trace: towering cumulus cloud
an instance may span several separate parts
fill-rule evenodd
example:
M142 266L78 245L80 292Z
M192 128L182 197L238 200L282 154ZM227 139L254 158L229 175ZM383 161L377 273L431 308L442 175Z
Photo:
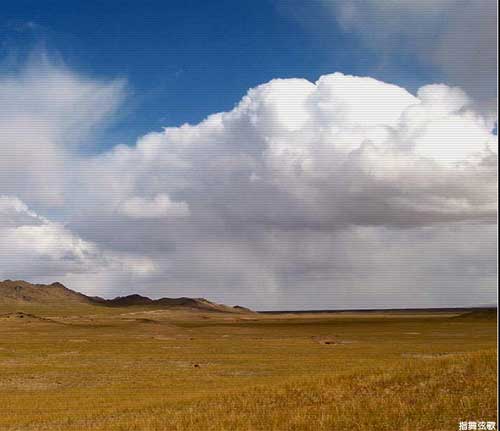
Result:
M206 295L229 303L242 302L258 308L287 307L340 307L458 305L493 301L494 296L497 141L491 121L474 110L472 101L462 90L442 85L424 86L414 96L402 88L366 77L355 77L336 73L324 76L314 83L301 79L274 80L250 90L232 111L212 115L199 124L173 127L141 137L134 147L120 146L92 157L73 154L66 159L74 175L58 186L72 193L64 193L64 231L118 259L143 259L141 281L102 266L82 277L80 272L51 261L52 274L82 290L101 287L112 291L139 290L154 295ZM15 185L9 184L9 195L15 195Z

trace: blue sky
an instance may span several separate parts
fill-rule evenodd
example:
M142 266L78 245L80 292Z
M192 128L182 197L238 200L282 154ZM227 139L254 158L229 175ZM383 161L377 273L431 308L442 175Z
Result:
M337 71L358 75L367 75L399 84L411 90L440 77L435 68L419 64L412 53L386 57L367 47L356 35L343 31L335 20L325 17L321 10L308 16L307 23L293 15L304 13L303 7L293 9L271 0L258 0L250 2L218 1L175 1L133 1L79 2L57 1L7 1L3 3L1 30L3 56L21 58L35 48L42 48L61 58L71 68L91 76L112 79L122 77L128 81L129 98L117 121L102 138L101 147L108 147L118 142L133 143L138 136L161 127L179 125L185 122L197 123L211 113L230 110L250 88L275 78L300 77L315 81L319 76Z

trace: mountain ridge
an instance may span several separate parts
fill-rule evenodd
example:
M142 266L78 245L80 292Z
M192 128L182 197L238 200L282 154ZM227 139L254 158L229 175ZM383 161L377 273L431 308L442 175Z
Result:
M74 291L68 288L61 283L57 282L49 284L36 284L21 280L5 280L0 282L0 303L16 304L29 303L49 305L74 304L83 304L112 307L148 306L149 307L169 309L185 309L201 311L228 312L236 313L253 312L245 307L237 306L232 307L227 305L215 303L204 298L191 298L187 297L173 298L161 297L163 298L153 299L136 293L123 296L118 296L112 299L107 299L97 296L88 296L82 293Z

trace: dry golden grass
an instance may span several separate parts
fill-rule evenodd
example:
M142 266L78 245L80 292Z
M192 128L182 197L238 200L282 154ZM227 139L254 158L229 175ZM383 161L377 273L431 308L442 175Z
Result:
M45 316L47 320L25 317L0 318L0 430L13 430L204 430L457 430L459 420L496 420L496 320L483 316L460 318L444 313L398 314L390 313L275 316L149 311L139 308L104 310L98 307L59 311L32 307L30 313Z

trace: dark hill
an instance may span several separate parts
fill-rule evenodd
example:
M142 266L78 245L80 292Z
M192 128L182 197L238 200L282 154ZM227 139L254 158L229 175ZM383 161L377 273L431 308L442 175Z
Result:
M118 297L108 300L101 300L100 303L107 306L119 307L136 306L149 306L157 308L176 309L185 309L205 311L210 311L233 312L237 311L230 307L221 304L217 304L202 298L190 298L186 297L176 298L162 298L153 300L147 297L136 294L122 297Z
M142 296L138 294L132 294L127 296L120 296L113 299L108 300L104 300L100 299L99 302L105 305L114 306L123 306L146 305L151 305L154 301L148 297Z

